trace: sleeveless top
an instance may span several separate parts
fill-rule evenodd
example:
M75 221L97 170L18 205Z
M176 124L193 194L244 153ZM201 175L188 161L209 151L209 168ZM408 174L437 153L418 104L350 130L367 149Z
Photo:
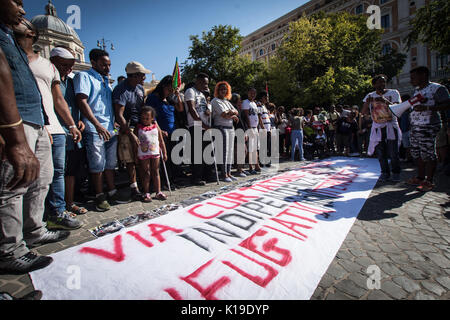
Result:
M140 143L138 150L138 156L139 160L155 159L160 157L159 136L158 129L156 124L149 126L143 126L140 124L138 124L138 136Z

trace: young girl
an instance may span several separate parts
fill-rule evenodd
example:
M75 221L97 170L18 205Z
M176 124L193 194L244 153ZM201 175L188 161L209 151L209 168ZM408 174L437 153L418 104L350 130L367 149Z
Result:
M152 202L150 191L150 176L153 180L153 185L156 192L156 199L161 200L166 200L168 197L161 192L161 185L159 171L159 165L161 154L163 155L163 161L167 161L167 154L162 134L160 129L155 120L156 113L154 109L145 105L141 111L140 118L140 122L137 127L137 134L140 144L138 148L138 155L140 171L140 176L143 186L143 194L142 201L146 203Z

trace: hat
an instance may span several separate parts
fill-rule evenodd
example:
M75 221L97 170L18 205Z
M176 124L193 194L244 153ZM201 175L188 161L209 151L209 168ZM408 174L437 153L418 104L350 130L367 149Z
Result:
M72 53L68 50L64 48L60 47L57 47L53 49L50 54L50 57L60 57L66 59L74 60L75 58Z
M127 74L134 74L138 73L149 74L152 72L150 70L146 69L145 68L141 63L133 61L133 62L128 63L125 69Z

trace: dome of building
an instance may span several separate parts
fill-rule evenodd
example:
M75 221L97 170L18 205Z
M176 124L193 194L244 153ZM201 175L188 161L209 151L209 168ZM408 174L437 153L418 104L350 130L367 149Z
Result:
M80 40L79 36L74 29L69 26L61 19L57 15L56 9L54 5L53 5L50 0L46 7L46 15L39 15L32 18L31 23L39 30L49 30L57 32L68 36L72 36L78 40Z
M61 46L69 48L73 51L76 62L74 68L74 72L77 71L88 70L91 68L90 64L85 63L84 46L78 35L73 28L68 25L61 19L57 15L56 9L51 0L49 0L45 8L45 15L39 15L34 17L30 20L39 32L39 40L33 45L34 50L40 54L44 58L49 59L51 50L56 47Z

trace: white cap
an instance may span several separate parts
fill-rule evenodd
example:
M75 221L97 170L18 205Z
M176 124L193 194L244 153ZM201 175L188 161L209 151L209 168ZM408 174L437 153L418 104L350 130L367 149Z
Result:
M151 71L145 68L141 63L135 61L131 61L133 62L128 63L125 70L127 74L137 74L135 73L150 74L151 72Z
M64 48L60 47L57 47L53 49L50 54L50 57L55 57L57 56L66 59L71 59L71 60L75 59L75 58L72 53L68 50Z

